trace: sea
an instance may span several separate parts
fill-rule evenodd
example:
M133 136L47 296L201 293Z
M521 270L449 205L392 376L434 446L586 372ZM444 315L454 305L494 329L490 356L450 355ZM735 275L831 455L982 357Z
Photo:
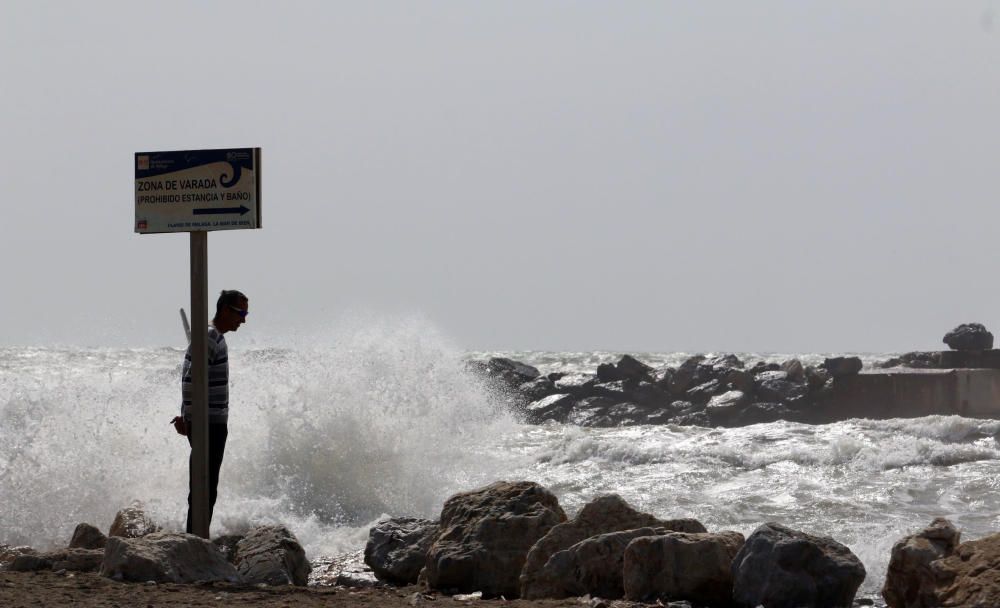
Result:
M965 541L1000 530L1000 421L938 416L885 420L853 419L825 425L778 422L734 429L666 425L595 429L562 424L526 425L465 368L467 360L506 356L551 372L593 372L600 363L617 361L622 352L472 352L457 345L428 321L402 320L351 324L272 344L230 336L231 395L229 436L211 534L238 533L258 524L286 523L314 561L363 549L370 526L385 515L436 518L448 496L502 479L536 481L553 492L569 515L600 494L617 493L638 509L663 518L694 517L712 531L733 529L747 535L765 521L840 540L862 560L868 573L859 593L878 600L893 542L944 515L959 527ZM169 423L179 411L182 344L162 348L0 347L0 543L44 549L67 545L76 524L86 521L106 531L118 510L137 499L165 530L182 530L186 512L188 444ZM736 353L747 363L798 358L808 364L837 353ZM632 353L650 365L678 365L694 352ZM866 366L894 354L861 354Z

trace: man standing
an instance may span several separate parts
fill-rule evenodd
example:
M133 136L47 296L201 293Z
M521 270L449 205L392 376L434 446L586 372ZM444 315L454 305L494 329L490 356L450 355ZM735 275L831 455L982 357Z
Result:
M248 298L237 290L223 290L217 300L216 311L208 330L207 340L208 360L208 409L209 509L208 520L210 525L216 499L219 476L228 434L228 391L229 381L228 352L224 334L236 330L245 322L248 311ZM178 432L188 436L189 444L193 441L190 436L192 400L192 360L190 344L185 355L182 377L182 416L174 419ZM189 488L186 532L193 533L191 502L192 498ZM195 463L189 461L189 469ZM191 475L189 485L193 479Z

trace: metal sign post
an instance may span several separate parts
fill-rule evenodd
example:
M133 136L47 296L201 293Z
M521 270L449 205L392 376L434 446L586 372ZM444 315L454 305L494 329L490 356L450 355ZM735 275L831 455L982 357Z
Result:
M192 320L195 328L191 335L192 375L191 447L192 451L190 469L192 504L192 532L203 538L209 538L209 475L207 347L208 305L207 290L207 231L192 231L190 235L190 280Z
M212 230L253 229L261 227L260 196L260 148L225 149L135 153L135 231L139 233L190 232L190 280L192 324L194 329L190 334L191 370L192 381L191 434L192 449L190 471L193 533L209 539L210 517L209 513L208 352L207 338L208 316L208 294L207 233Z

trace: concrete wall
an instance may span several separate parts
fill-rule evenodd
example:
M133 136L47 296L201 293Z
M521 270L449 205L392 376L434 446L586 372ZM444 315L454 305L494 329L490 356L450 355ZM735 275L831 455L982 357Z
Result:
M866 371L857 375L837 379L822 408L830 420L854 417L874 418L917 417L936 414L986 418L1000 418L1000 369L938 369L916 370L893 368L894 369Z

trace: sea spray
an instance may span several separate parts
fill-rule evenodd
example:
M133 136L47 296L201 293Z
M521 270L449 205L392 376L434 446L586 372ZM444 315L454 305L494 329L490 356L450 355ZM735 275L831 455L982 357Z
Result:
M242 334L230 336L231 368L230 430L212 533L237 532L254 524L280 521L291 526L312 556L356 549L370 522L383 514L435 516L448 494L491 481L512 463L488 449L491 441L517 428L512 418L464 367L463 355L427 323L413 319L366 319L341 322L279 347L246 349ZM142 351L6 349L0 385L0 489L4 511L0 520L0 542L53 546L67 543L75 524L85 520L106 529L117 510L135 497L146 502L155 519L169 529L182 529L186 512L188 444L167 423L179 409L180 348Z

